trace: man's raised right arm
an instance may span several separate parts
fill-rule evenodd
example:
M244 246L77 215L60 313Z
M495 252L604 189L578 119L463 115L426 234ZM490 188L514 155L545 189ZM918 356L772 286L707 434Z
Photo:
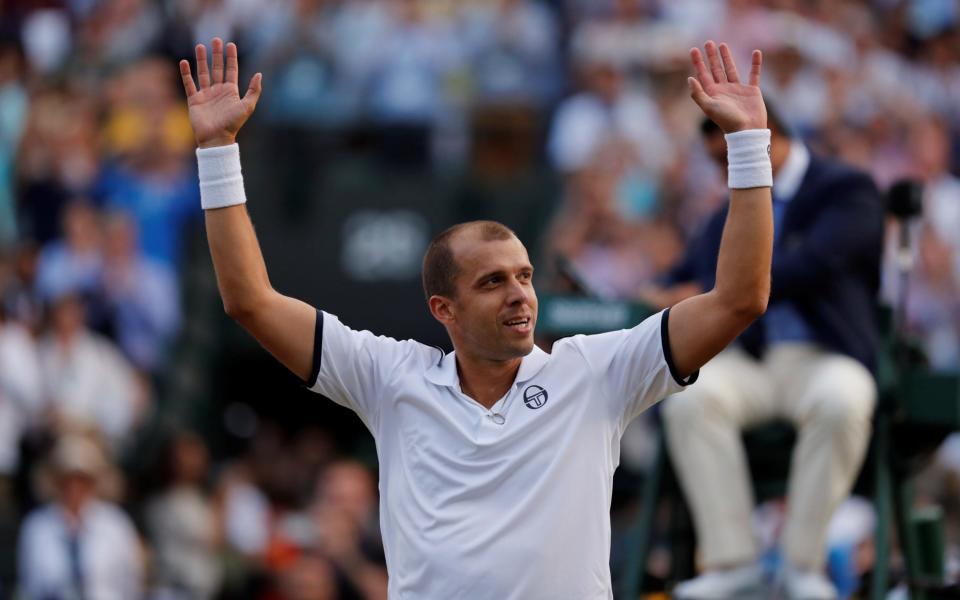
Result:
M272 288L260 248L246 208L239 163L239 152L235 144L236 134L252 113L261 92L261 73L255 73L243 98L239 97L237 52L235 44L227 44L225 61L223 42L217 37L212 44L212 64L208 70L204 45L195 47L199 88L195 85L188 60L180 60L180 70L187 98L190 120L197 140L201 191L204 206L206 230L218 284L225 311L253 335L274 357L305 381L310 377L314 358L314 334L318 314L314 308L304 302L282 295Z

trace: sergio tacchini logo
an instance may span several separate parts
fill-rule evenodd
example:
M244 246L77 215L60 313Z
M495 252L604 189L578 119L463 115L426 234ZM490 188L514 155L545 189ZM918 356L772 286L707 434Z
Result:
M545 405L548 399L548 392L543 388L536 385L529 385L524 391L524 402L527 407L531 409L538 409Z

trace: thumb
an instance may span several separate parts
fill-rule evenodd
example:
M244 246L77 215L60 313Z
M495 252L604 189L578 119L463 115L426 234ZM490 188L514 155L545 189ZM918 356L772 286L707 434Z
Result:
M260 97L262 89L262 73L257 72L251 79L247 90L242 99L243 103L251 113L253 111Z
M688 77L687 81L691 96L701 109L705 109L706 104L710 101L710 97L706 93L698 80L694 77Z

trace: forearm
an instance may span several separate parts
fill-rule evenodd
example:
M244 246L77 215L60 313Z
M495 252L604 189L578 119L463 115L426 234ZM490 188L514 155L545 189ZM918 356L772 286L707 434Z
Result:
M731 190L730 206L723 234L718 258L715 291L721 302L737 315L742 315L747 323L764 312L770 294L773 229L772 202L769 187L752 188Z
M225 311L234 318L241 320L255 313L258 306L264 304L268 295L272 291L266 268L253 226L244 204L222 208L205 210L205 220L207 236L219 288Z
M226 312L236 319L247 317L263 304L271 289L264 262L253 227L245 206L246 199L238 145L231 139L221 145L202 145L197 152L199 180L207 234L219 288Z
M316 311L306 303L279 294L272 288L253 226L244 204L205 210L206 228L218 284L226 312L246 329L275 357L303 380L309 380L313 360Z

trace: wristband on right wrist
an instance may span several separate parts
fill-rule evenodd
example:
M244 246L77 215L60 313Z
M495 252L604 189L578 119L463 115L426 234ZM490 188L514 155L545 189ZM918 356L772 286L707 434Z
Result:
M238 144L234 143L229 145L197 149L198 170L202 209L206 210L226 207L245 203L246 199L244 190Z
M772 187L773 181L770 153L771 133L769 129L750 129L724 135L727 145L728 167L728 187L732 189L742 189L762 187Z

